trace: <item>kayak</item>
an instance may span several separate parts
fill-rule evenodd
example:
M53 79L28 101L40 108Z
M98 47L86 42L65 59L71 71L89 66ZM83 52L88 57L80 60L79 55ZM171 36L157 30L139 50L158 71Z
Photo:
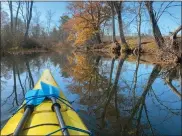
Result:
M57 116L55 112L52 108L53 103L52 103L51 99L44 99L39 105L35 106L31 114L23 126L22 131L18 134L23 135L65 135L63 129L62 127L61 129L60 123ZM65 126L64 130L66 130L67 131L69 135L90 135L89 132L90 132L85 125L79 116L68 101L61 90L59 90L59 95L61 99L66 101L57 101L61 108L59 109L59 113L60 113L63 120ZM18 126L18 125L22 119L24 114L25 114L25 109L23 108L17 111L8 121L1 131L1 135L12 135ZM58 85L52 75L50 71L51 70L46 69L42 74L42 75L34 87L33 90L34 91L41 89L41 82L42 82L51 86L53 86L59 88ZM25 102L21 105L25 104Z

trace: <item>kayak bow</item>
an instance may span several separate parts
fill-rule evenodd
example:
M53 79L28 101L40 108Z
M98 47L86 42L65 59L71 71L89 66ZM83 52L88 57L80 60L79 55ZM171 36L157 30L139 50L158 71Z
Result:
M26 112L26 111L29 107L24 110L23 108L17 111L17 113L12 116L1 131L1 135L7 135L14 134L16 131L16 134L27 135L90 135L90 133L79 116L73 109L68 101L65 97L62 91L60 91L59 98L61 98L61 100L57 101L58 100L54 97L49 98L51 99L45 99L38 105L34 107L32 111ZM51 74L50 70L45 70L35 86L33 90L34 91L38 91L36 90L42 89L41 85L41 81L42 82L51 86L58 88L58 85ZM16 128L18 127L23 127L21 128ZM20 123L23 121L23 124ZM26 103L24 100L24 104ZM59 106L61 107L59 110Z

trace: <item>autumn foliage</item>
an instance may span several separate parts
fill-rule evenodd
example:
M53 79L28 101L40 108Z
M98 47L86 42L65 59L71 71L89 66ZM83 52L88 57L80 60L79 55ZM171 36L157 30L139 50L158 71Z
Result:
M69 62L69 65L71 65L71 69L67 69L69 72L77 81L82 82L89 81L92 76L93 72L93 66L90 65L88 61L84 55L78 55L74 53L74 57L70 57L68 58Z
M69 32L69 35L67 40L70 41L74 41L74 43L77 47L77 45L81 45L85 43L88 39L92 39L91 38L97 31L93 29L93 27L89 24L86 23L83 19L76 17L75 17L71 19L65 24L64 28Z
M75 45L82 45L86 43L86 42L94 37L97 41L99 43L101 42L100 33L100 27L103 22L107 19L109 18L109 16L106 11L107 11L107 5L101 2L93 2L89 1L87 2L72 2L68 7L71 12L72 16L72 17L64 26L65 30L66 30L69 32L68 41L73 41Z

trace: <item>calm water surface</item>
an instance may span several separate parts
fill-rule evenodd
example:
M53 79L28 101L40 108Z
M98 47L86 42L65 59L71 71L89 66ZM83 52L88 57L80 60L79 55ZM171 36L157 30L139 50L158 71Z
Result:
M107 58L100 56L88 54L88 55L77 53L66 53L50 53L21 56L11 56L2 58L1 67L1 124L3 126L16 110L23 101L25 92L32 89L44 69L49 68L63 92L70 101L74 101L73 106L91 131L96 135L166 135L182 135L181 124L181 103L180 80L180 66L167 66L163 67L158 65L146 64L139 59L130 60L126 55L118 59Z

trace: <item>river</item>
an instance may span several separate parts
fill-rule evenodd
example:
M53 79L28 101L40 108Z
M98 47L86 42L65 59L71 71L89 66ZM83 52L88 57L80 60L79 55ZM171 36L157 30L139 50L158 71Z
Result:
M89 129L96 135L153 135L182 135L181 124L181 107L180 70L180 66L161 66L142 62L139 57L135 59L129 59L129 57L124 55L120 58L109 58L102 56L90 54L67 52L62 52L58 53L45 53L20 56L10 56L1 58L1 125L3 126L21 104L23 102L26 91L31 90L45 68L50 69L57 82L67 98L71 101L74 101L72 105Z

